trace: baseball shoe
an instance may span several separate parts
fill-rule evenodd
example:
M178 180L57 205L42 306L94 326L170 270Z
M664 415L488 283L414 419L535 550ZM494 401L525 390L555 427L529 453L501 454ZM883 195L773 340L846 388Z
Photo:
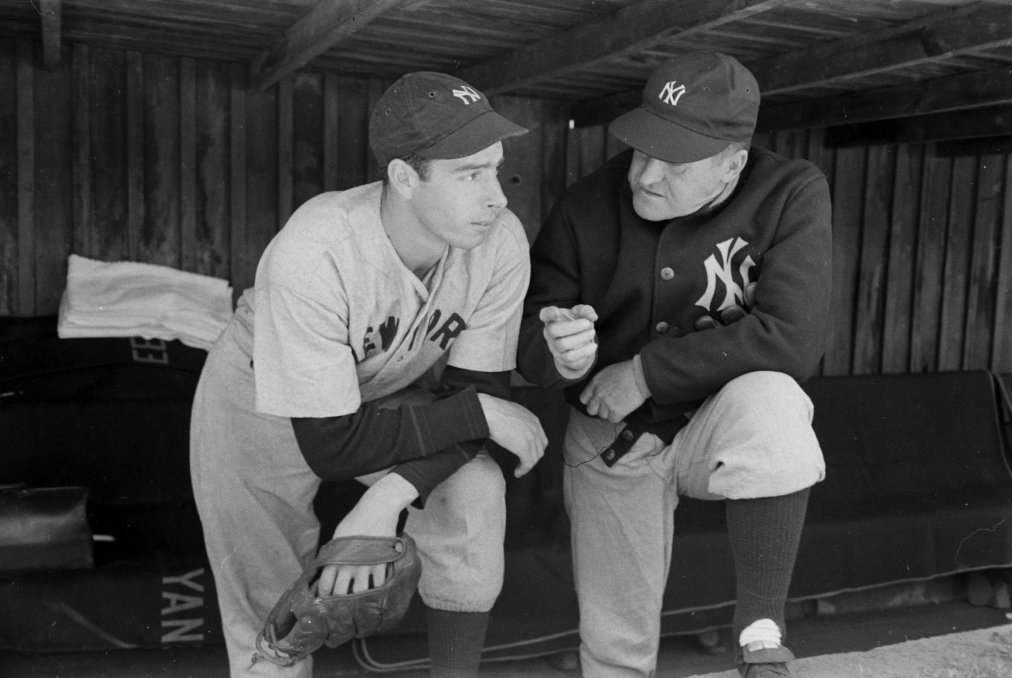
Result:
M742 678L781 678L785 677L794 678L795 674L790 670L786 663L778 662L777 663L743 664L739 668Z
M785 647L768 648L757 650L750 650L745 646L737 659L739 672L742 678L791 678L795 676L786 663L796 657Z

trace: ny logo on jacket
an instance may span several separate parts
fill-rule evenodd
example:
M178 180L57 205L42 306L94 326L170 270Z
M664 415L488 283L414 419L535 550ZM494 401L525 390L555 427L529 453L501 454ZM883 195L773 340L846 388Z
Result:
M733 265L735 257L748 243L738 236L716 244L718 257L712 253L703 263L707 278L706 292L694 303L710 312L719 312L731 307L740 306L747 308L751 305L747 300L745 290L749 284L755 282L751 277L755 263L749 254L739 261L736 280ZM724 295L719 306L713 308L714 299L718 289L718 281L723 285Z

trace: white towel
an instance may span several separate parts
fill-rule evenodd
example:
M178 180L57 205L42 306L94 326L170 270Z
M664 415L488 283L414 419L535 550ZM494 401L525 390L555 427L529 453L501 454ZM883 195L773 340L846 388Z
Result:
M60 338L139 336L146 339L178 340L195 348L209 349L230 320L232 313L232 289L226 280L178 270L170 267L136 262L101 262L71 254L68 261L67 285L61 300L57 331Z

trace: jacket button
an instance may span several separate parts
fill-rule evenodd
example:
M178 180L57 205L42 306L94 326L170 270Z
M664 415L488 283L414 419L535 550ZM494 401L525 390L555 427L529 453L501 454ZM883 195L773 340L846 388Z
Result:
M622 431L621 436L622 439L628 442L633 440L634 436L633 432L627 429Z
M665 281L671 281L674 277L674 272L672 268L668 267L661 268L660 275L661 279Z
M611 461L615 456L615 451L609 448L603 452L602 456L605 461Z
M655 327L655 331L659 334L664 334L668 331L670 326L667 322L662 321L657 323Z

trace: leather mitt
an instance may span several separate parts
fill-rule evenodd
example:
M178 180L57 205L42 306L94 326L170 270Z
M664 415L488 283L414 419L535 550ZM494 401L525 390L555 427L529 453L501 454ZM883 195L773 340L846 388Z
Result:
M414 540L407 534L392 538L356 536L335 538L324 545L311 565L280 598L270 613L257 639L258 656L279 665L290 666L323 646L336 647L356 638L360 638L392 630L404 617L419 580L421 567ZM319 596L317 587L321 568L331 565L369 566L387 564L388 576L382 586L351 594Z

